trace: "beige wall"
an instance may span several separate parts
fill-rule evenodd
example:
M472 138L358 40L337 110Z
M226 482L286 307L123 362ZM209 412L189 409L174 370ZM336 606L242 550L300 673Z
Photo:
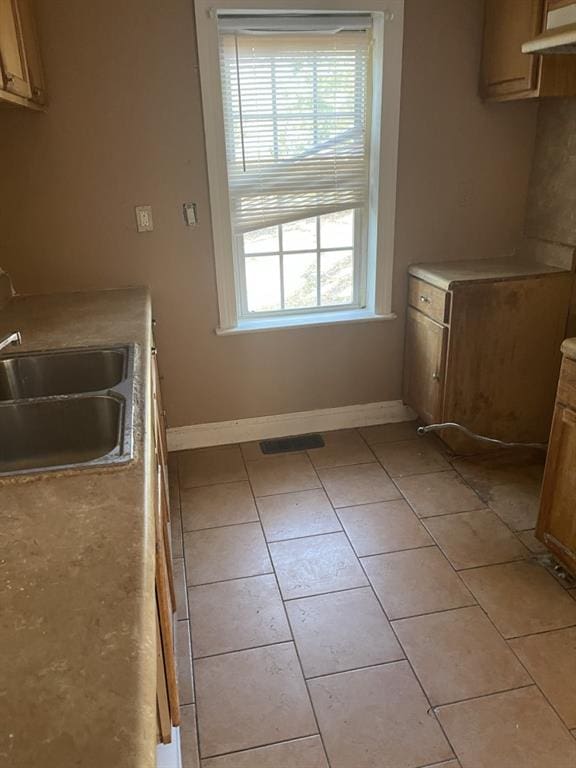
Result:
M0 115L3 175L0 179L0 263L12 273L17 287L24 293L143 284L152 288L170 424L181 425L400 398L407 264L418 261L486 257L511 251L520 237L535 129L535 104L483 105L476 96L482 19L481 0L406 0L406 28L393 303L399 319L389 322L284 331L216 338L217 310L199 87L195 53L192 0L38 0L39 23L51 104L45 116L14 111ZM133 205L153 204L155 232L140 235L135 232ZM197 201L200 221L197 229L185 228L180 207L185 200Z

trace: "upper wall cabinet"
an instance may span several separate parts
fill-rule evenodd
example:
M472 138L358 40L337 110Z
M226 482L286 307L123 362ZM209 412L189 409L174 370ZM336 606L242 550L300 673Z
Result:
M44 102L45 94L34 16L31 4L32 0L0 0L0 102L4 102L38 109Z
M533 98L549 96L576 96L576 55L540 55L522 54L521 49L522 44L534 38L543 31L549 11L568 4L566 0L485 0L485 15L484 38L480 88L482 97L491 100L507 100Z

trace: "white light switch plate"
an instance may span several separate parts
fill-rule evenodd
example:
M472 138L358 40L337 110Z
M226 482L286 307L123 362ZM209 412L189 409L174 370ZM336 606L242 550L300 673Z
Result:
M184 203L183 208L184 216L187 226L194 226L198 223L197 216L197 209L195 203L189 202L191 203Z
M138 232L146 232L153 231L152 206L135 206L137 229Z

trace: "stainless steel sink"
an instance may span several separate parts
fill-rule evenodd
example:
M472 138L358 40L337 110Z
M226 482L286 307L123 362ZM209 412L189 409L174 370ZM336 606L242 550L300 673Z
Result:
M124 375L126 356L125 348L103 349L62 351L28 354L19 354L8 357L0 358L0 400L12 400L26 398L33 398L98 391L114 387L120 383Z
M29 470L70 466L88 463L111 454L119 446L124 403L119 399L111 396L98 395L75 398L64 398L0 403L0 472L11 474Z
M0 359L0 476L13 475L116 464L130 460L133 455L133 427L134 345L118 347L51 351L38 353L12 355Z

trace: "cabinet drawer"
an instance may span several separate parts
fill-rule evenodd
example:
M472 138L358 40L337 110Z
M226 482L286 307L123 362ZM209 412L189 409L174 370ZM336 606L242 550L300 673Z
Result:
M449 318L449 294L442 290L424 281L414 277L409 277L409 294L408 299L409 305L417 309L427 316L439 323L447 323Z

